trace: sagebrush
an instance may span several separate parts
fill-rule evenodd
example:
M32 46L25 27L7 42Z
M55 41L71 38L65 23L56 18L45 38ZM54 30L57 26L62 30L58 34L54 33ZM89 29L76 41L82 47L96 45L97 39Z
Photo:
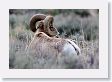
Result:
M57 68L62 69L60 68L75 69L98 69L99 67L99 14L98 9L33 9L28 10L14 9L10 9L9 12L9 68L12 69L29 69L38 68L42 69ZM28 54L32 55L32 53L27 53L26 55L26 51L25 50L31 41L33 37L34 33L29 29L29 21L31 16L38 13L54 15L54 24L57 29L58 29L61 38L67 38L72 40L80 47L81 51L81 55L73 57L64 56L59 58L60 63L57 65L53 58L54 57L50 57L42 58L38 59L39 62L37 64L37 59L29 57ZM48 60L45 59L49 58ZM70 60L72 61L69 61Z

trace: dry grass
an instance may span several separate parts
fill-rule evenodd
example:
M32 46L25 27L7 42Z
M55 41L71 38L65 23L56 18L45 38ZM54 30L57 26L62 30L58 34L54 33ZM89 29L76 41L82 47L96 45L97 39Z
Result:
M12 12L9 16L9 48L9 68L12 69L33 69L37 68L42 69L56 68L59 69L63 68L70 69L98 69L99 67L99 21L99 14L97 13L96 12L94 16L83 17L82 18L80 14L77 14L77 12L81 12L84 13L83 10L63 10L59 12L58 10L52 10L52 12L51 13L47 12L49 10L13 10L13 15ZM60 56L58 59L58 63L59 61L58 65L55 60L55 57L48 57L34 58L30 55L33 55L34 53L32 50L30 53L26 53L25 49L29 44L32 38L33 38L33 34L29 29L29 22L28 22L30 18L34 13L37 13L50 14L54 15L54 23L60 33L60 37L64 38L68 38L73 40L81 49L81 55L79 56ZM12 11L11 9L10 11ZM88 10L87 11L88 13Z

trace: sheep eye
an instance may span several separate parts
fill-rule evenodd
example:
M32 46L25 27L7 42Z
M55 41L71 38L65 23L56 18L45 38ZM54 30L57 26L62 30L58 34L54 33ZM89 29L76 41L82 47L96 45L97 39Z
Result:
M53 28L53 26L50 26L50 28Z
M49 30L54 31L54 28L52 27L49 28L51 29Z

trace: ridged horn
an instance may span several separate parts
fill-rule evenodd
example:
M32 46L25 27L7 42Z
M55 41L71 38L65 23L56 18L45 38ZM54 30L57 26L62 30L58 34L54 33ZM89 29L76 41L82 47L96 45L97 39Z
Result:
M53 25L54 18L52 17L54 16L49 16L51 15L47 16L46 17L44 20L45 26L49 25L47 24L52 24Z
M55 32L50 29L51 27L54 28L53 25L53 20L54 22L53 16L49 16L51 15L47 16L46 17L44 20L44 32L48 35L52 37L52 31L53 33ZM55 29L55 31L56 31L56 30Z
M43 20L46 18L46 15L42 14L37 14L33 16L32 16L30 20L30 29L34 32L37 30L35 24L36 26L36 22Z

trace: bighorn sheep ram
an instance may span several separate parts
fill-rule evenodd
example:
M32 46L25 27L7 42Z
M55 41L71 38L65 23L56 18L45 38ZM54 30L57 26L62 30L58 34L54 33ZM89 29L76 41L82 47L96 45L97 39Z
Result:
M30 23L30 28L34 33L35 31L34 37L28 48L29 56L32 56L33 57L32 60L37 60L35 61L39 64L37 67L33 62L33 67L31 68L53 68L52 66L53 66L55 62L55 65L57 66L59 63L60 62L59 59L60 58L64 56L65 56L67 57L62 60L61 58L61 61L67 61L69 62L65 62L68 63L73 60L74 56L76 56L80 54L80 49L75 43L68 39L58 38L52 36L56 36L58 33L57 29L53 27L53 17L51 16L39 15L35 15L31 18ZM49 63L53 63L48 65L49 64L45 62L45 60L47 61L48 59ZM42 63L42 61L44 58L44 63ZM38 24L35 22L39 21ZM68 61L68 56L70 57ZM46 65L49 67L44 67ZM59 67L54 67L54 68L58 68ZM60 67L63 68L67 68L65 67ZM32 54L33 52L33 56ZM40 67L38 66L40 65Z

